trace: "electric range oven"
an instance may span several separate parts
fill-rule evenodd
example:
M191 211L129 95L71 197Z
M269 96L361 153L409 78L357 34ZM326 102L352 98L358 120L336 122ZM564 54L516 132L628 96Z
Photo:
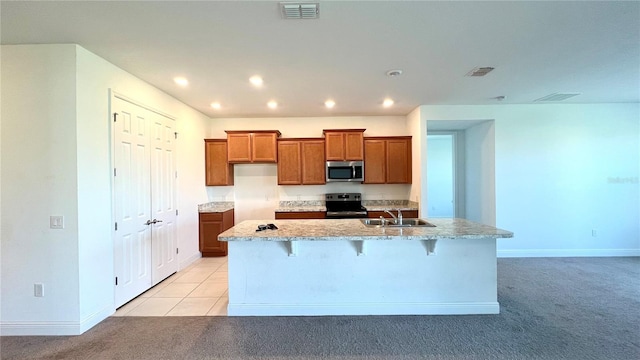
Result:
M367 209L361 205L361 193L325 193L326 217L328 219L362 218L367 218L368 214Z

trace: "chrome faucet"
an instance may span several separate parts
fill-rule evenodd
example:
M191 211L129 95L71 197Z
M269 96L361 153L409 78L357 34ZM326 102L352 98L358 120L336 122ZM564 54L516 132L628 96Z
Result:
M397 209L398 215L399 216L395 216L392 212L388 210L384 210L384 212L388 213L394 220L395 225L402 224L403 217L402 213L400 209Z

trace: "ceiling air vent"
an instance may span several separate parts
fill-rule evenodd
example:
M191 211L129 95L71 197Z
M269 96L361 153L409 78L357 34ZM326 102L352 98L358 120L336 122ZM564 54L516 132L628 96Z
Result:
M317 19L319 16L319 3L280 3L283 18L288 19Z
M466 76L479 77L484 76L493 70L495 69L492 67L476 67L466 74Z
M547 102L562 101L575 96L580 95L580 93L555 93L548 95L538 99L534 100L534 102Z

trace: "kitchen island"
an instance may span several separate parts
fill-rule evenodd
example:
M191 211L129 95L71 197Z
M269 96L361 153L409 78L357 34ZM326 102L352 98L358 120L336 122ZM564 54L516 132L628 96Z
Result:
M244 221L219 235L219 240L228 242L229 299L228 316L331 315L451 314L499 314L497 298L496 239L513 237L513 233L463 219L428 219L435 227L394 228L390 227L367 227L358 219L338 220L252 220ZM274 223L279 229L256 231L259 224Z

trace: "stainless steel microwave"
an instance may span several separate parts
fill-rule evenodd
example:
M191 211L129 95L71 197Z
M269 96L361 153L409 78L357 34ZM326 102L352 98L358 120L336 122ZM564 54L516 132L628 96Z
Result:
M363 161L326 161L326 182L364 182L364 165Z

